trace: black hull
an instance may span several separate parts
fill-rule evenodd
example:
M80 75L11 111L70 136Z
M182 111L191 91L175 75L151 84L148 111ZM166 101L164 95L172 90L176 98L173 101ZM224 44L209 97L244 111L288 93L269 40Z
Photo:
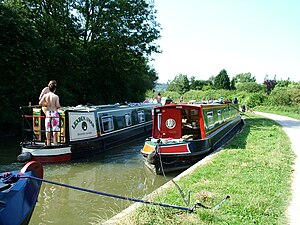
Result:
M144 138L150 135L151 133L151 128L152 124L148 124L150 125L144 125L140 127L135 128L128 130L123 131L119 131L115 133L110 133L110 134L106 136L102 136L95 139L84 141L82 141L71 144L72 160L89 157L106 151L110 149L136 140L139 138Z
M146 158L145 162L146 166L152 170L156 175L160 174L184 170L190 167L199 161L204 158L212 152L211 148L202 151L198 154L195 154L191 155L191 154L183 156L181 155L164 156L160 156L157 154L151 157L150 155Z
M189 148L191 149L191 153L183 154L167 154L169 155L155 153L145 156L145 162L146 166L152 170L156 174L161 174L176 171L182 170L186 169L190 167L213 152L226 143L237 133L241 130L244 124L243 120L239 118L233 121L214 132L210 135L204 140L193 140L189 142Z

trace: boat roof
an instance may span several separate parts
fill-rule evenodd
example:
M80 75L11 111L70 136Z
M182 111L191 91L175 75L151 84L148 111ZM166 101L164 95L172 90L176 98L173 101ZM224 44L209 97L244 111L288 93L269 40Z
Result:
M203 108L216 107L223 106L227 104L233 104L230 102L222 102L224 103L216 102L207 103L205 102L200 102L198 103L195 102L191 103L173 103L161 106L157 106L156 108Z
M61 110L64 111L95 111L111 109L117 109L126 108L145 107L151 107L158 106L158 104L150 103L129 103L123 104L115 103L117 104L99 105L83 105L62 107Z

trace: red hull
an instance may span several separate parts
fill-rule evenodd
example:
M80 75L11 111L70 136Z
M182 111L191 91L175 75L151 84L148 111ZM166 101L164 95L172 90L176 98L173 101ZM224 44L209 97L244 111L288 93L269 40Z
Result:
M71 154L67 154L65 155L49 156L32 156L32 160L37 161L41 163L58 163L71 161Z

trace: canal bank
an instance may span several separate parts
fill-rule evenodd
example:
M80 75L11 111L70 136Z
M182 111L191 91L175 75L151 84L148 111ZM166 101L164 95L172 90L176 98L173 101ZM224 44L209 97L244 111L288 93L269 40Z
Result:
M287 213L289 218L289 224L291 225L295 225L299 224L299 220L300 204L299 202L300 198L300 141L299 137L300 131L300 121L286 116L276 115L274 114L257 112L257 114L258 114L273 120L280 124L288 136L291 142L292 148L296 156L295 162L293 166L293 179L291 188L292 192L292 199L289 206Z
M175 186L174 182L178 182L181 179L189 175L200 168L202 166L213 159L218 153L222 148L219 148L219 149L212 153L211 154L181 173L172 180L169 181L145 197L144 200L152 201L155 197L164 192L168 189ZM130 225L131 224L130 217L131 214L135 213L136 209L142 205L144 204L142 203L135 203L110 219L103 223L103 225L107 225L126 224ZM161 206L156 206L159 207Z
M244 129L242 136L235 138L233 142L228 145L224 151L216 153L206 158L175 178L173 180L178 181L183 178L187 178L199 184L199 189L201 189L199 182L204 182L207 189L213 192L220 189L213 190L214 187L208 184L217 180L221 184L222 192L230 194L231 200L220 209L215 211L203 209L198 209L187 218L197 219L190 223L186 222L186 224L205 224L209 221L216 224L232 223L237 224L297 224L296 220L299 207L299 203L296 201L299 195L295 190L298 184L299 166L299 140L295 141L295 135L299 134L299 122L289 118L280 118L278 122L281 126L276 125L276 123L254 115L250 115L251 118L247 119L248 126ZM166 213L160 213L161 210L153 207L145 208L142 211L137 208L143 205L138 203L131 206L104 223L105 225L112 224L140 224L134 222L137 214L143 217L145 212L145 217L150 216L149 220L138 219L146 224L150 221L154 221L155 224L168 224L167 221L180 224L179 216L185 218L185 214L177 213L171 210L164 210ZM174 186L172 182L168 182L156 191L147 196L146 199L151 199ZM212 167L221 174L215 174L208 178L208 174L214 172L212 170L205 171L208 167ZM292 187L293 193L292 197L290 194L291 178L293 181ZM285 125L289 126L290 132L286 132ZM292 148L296 154L296 161L291 148L292 142ZM199 168L207 163L200 172ZM230 182L223 182L222 177ZM196 181L194 174L198 173ZM159 215L156 217L156 209ZM164 218L167 219L164 223ZM290 124L283 124L286 122Z

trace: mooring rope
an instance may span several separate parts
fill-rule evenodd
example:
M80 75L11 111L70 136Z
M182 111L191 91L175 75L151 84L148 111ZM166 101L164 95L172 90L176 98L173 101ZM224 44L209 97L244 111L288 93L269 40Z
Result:
M73 189L90 193L92 193L104 196L131 201L141 203L152 205L176 209L182 210L190 212L194 212L193 211L195 207L191 208L184 207L165 203L161 203L153 202L141 199L134 198L117 195L104 192L97 191L79 187L61 183L44 179L39 178L30 176L22 176L21 174L20 178L27 178L34 179L39 181L48 183L52 184L69 188Z
M215 209L217 208L224 203L226 199L230 198L231 197L227 196L220 202L214 207L210 207L204 205L198 201L194 204L192 208L189 208L165 203L161 203L153 202L141 199L134 198L103 192L88 189L75 186L61 183L44 179L36 177L26 175L18 174L12 174L11 172L0 175L1 181L7 183L5 184L16 183L19 179L23 178L32 179L43 182L52 184L77 190L100 195L125 200L141 203L151 205L158 206L175 209L191 212L193 212L196 207L200 206L207 209Z
M189 206L190 202L190 195L191 191L189 189L188 192L188 196L186 200L185 194L182 189L174 180L175 179L171 179L171 182L176 186L180 193L182 198L186 204L186 206ZM160 138L156 145L155 150L156 154L158 154L161 168L163 176L167 182L167 178L164 171L163 164L160 152L158 152L160 142L161 142Z

